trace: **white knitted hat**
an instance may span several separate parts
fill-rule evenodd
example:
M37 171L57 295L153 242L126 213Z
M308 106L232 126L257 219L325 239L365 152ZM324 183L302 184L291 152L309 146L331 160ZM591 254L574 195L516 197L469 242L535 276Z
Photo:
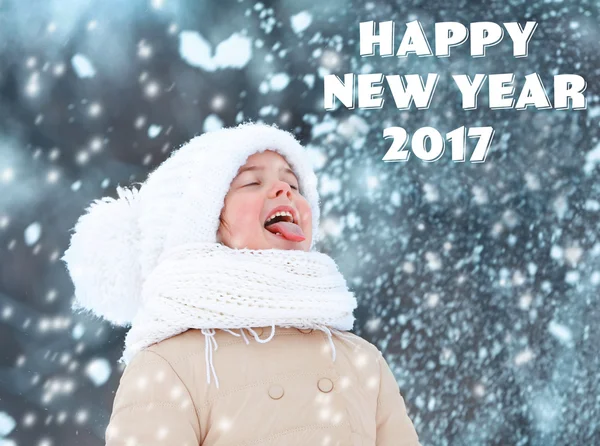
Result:
M217 242L217 232L220 224L219 217L232 181L240 168L253 153L269 150L276 151L284 157L299 179L300 192L310 205L312 213L312 240L310 250L314 252L318 237L320 211L317 179L306 151L291 133L270 125L248 121L232 128L224 128L195 137L178 149L150 174L139 190L117 187L118 199L104 197L94 201L76 223L69 247L61 258L66 264L75 287L73 310L88 310L116 325L129 326L141 303L141 293L144 282L165 250L196 242Z

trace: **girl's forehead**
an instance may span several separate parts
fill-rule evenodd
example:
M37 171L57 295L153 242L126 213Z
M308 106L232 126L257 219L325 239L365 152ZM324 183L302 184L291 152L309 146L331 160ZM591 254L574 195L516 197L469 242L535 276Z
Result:
M259 160L263 160L267 161L272 159L273 161L278 160L287 164L286 159L282 155L275 151L270 149L261 152L257 152L248 157L247 163Z
M238 169L238 173L241 173L251 166L267 167L272 166L280 166L289 168L290 167L286 159L280 154L276 152L269 150L264 151L255 153L248 157L245 164Z

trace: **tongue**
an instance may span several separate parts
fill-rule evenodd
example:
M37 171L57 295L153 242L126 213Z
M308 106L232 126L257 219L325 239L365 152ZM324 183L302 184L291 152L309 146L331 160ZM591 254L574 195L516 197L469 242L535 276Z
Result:
M267 226L266 227L267 230L275 234L279 232L285 239L293 241L302 241L306 238L301 229L299 225L290 222L280 221Z

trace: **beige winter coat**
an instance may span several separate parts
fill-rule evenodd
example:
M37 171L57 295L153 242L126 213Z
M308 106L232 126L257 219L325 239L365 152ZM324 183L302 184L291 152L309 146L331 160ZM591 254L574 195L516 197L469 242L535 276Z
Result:
M374 345L359 337L348 333L359 347L355 351L345 342L334 336L337 358L333 363L328 337L321 331L277 327L273 339L266 343L259 343L247 332L250 343L221 330L216 330L217 350L213 352L213 362L219 381L218 390L211 373L211 385L206 382L205 339L200 330L190 330L155 344L137 354L125 369L115 396L112 413L106 432L106 446L153 446L158 445L181 446L321 446L420 446L416 431L406 412L406 407L395 378L381 353ZM271 335L271 327L256 328L261 340Z

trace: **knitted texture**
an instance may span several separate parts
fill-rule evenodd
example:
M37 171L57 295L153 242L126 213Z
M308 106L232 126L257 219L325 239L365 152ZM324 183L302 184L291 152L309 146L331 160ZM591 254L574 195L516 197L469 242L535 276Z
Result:
M216 243L197 243L183 246L165 253L144 286L142 310L138 313L126 338L123 362L128 363L138 351L156 342L192 328L202 329L205 336L212 336L214 332L204 330L219 327L235 329L280 325L285 327L312 328L323 330L331 337L326 327L342 330L352 330L354 319L352 312L357 306L356 299L347 288L345 280L332 258L323 253L295 250L265 249L261 250L235 249ZM211 354L212 346L206 337L207 355ZM212 365L209 357L207 367ZM335 361L335 347L332 352ZM207 383L211 379L207 373Z
M333 260L315 249L319 236L320 211L316 177L307 152L292 134L273 125L246 122L235 127L222 129L197 136L175 151L150 174L139 190L118 188L119 199L107 197L95 201L76 223L69 247L62 258L66 264L75 287L73 310L87 310L117 325L131 325L122 360L128 362L139 349L191 328L202 329L208 345L214 346L214 330L270 325L293 326L323 329L331 337L330 325L334 331L352 328L352 312L356 304ZM312 208L312 237L310 251L269 249L264 250L230 249L217 242L220 217L232 180L251 154L271 149L283 156L299 180L299 192Z

